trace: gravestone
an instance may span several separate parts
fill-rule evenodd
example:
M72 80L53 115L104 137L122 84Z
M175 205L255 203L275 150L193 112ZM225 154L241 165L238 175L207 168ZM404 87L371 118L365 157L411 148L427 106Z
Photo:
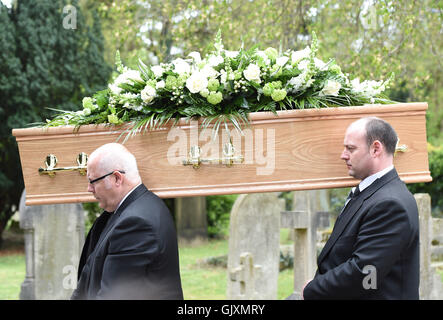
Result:
M243 194L237 198L231 211L229 241L227 298L236 300L259 299L277 299L277 290L279 266L280 213L284 208L284 200L278 198L278 193L264 193L262 194Z
M247 297L253 300L260 299L260 294L255 287L257 279L261 277L262 265L254 265L253 255L249 252L245 252L240 255L240 259L239 266L231 269L229 274L231 282L238 284L239 288L239 297Z
M431 242L432 246L431 253L431 260L433 265L439 265L439 266L443 265L443 218L432 218L432 238Z
M197 241L206 241L208 237L207 226L206 197L195 197L175 198L174 203L175 219L178 239L179 243L187 243Z
M322 229L329 227L329 213L327 210L329 206L327 199L328 195L327 190L311 190L307 191L298 191L294 192L293 211L281 212L281 227L292 229L292 238L294 241L294 257L293 261L294 271L294 292L286 299L301 299L301 291L305 283L314 277L317 266L317 257L318 253L317 246L317 232Z
M429 194L413 194L417 203L419 213L420 233L420 284L419 293L420 299L427 300L438 300L443 299L443 287L440 276L432 265L431 262L431 257L432 249L431 241L433 237L432 230L431 201Z
M81 204L64 204L33 206L25 206L25 190L21 198L19 211L20 215L20 226L24 231L26 262L26 277L21 286L20 299L27 300L54 300L69 299L77 283L77 270L81 251L84 241L85 234L84 225L84 212Z
M329 212L324 212L299 211L281 212L281 228L289 228L294 230L294 257L293 261L294 271L294 292L288 299L301 299L301 291L305 283L314 277L317 266L316 262L317 258L317 232L319 229L323 229L329 226Z

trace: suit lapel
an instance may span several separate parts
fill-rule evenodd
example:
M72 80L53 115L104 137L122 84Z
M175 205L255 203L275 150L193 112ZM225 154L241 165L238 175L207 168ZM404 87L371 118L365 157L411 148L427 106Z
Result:
M334 227L331 235L320 254L317 261L318 266L326 256L333 246L345 229L347 225L355 214L360 208L365 200L370 197L374 193L383 186L390 181L396 178L398 179L398 175L395 169L393 169L379 179L375 181L368 187L361 192L359 196L352 200L351 201L341 214L343 215L341 219L337 219L336 224Z
M86 238L82 251L79 263L78 274L78 279L79 279L83 268L86 263L88 256L93 252L96 245L109 219L111 214L108 212L104 211L95 221L92 226Z

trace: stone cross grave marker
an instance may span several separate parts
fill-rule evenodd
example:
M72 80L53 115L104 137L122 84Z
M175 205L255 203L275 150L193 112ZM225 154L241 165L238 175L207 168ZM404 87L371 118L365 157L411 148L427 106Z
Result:
M307 281L314 277L317 266L317 230L325 228L329 226L329 212L321 211L314 211L313 209L319 207L310 198L316 196L315 192L305 193L304 191L303 195L307 201L299 201L295 208L305 210L289 211L285 211L281 213L281 228L286 228L293 229L294 249L294 293L287 299L301 299L301 289ZM295 192L300 195L300 192Z
M255 265L253 262L253 255L249 252L245 252L240 255L240 266L230 270L230 280L239 284L239 297L248 297L251 299L258 299L260 295L255 288L256 279L260 277L262 269L262 265Z
M280 213L284 207L284 200L278 198L278 193L265 193L263 194L242 194L237 198L231 211L229 241L227 298L240 300L255 299L277 299L277 290L279 266Z

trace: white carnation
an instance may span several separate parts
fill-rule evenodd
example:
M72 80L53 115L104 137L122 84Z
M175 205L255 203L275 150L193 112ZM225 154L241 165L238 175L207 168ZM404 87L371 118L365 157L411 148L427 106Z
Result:
M208 82L207 78L206 77L203 73L199 72L195 72L187 79L186 84L186 86L192 94L193 93L197 93L206 88L207 88Z
M184 60L180 58L173 60L172 63L174 66L174 72L178 73L180 75L187 73L190 73L191 68L189 64Z
M310 49L311 48L307 47L305 49L297 51L292 52L291 56L291 60L292 64L295 64L305 58L308 58L310 53Z
M141 98L143 101L144 102L148 104L152 102L156 96L156 89L154 88L150 85L146 85L144 89L141 92Z
M132 80L136 81L143 82L143 79L142 79L139 71L133 70L128 70L119 76L119 77L123 77L125 80L124 82L128 83L128 80Z
M156 89L161 89L165 88L165 82L166 81L162 80L156 83Z
M298 66L297 66L299 70L306 71L308 69L309 61L310 60L305 59L303 60L299 63L298 62Z
M270 60L269 58L264 51L258 50L256 53L256 55L262 59L265 64L265 65L269 65L270 64Z
M354 78L351 82L352 91L356 93L362 94L366 96L367 97L371 97L379 95L385 89L382 81L366 80L362 82L360 82L359 78Z
M253 81L259 83L261 82L260 77L260 69L258 65L254 64L250 64L243 72L244 77L249 81Z
M280 66L284 66L289 60L289 58L285 56L281 56L283 57L278 57L276 60L276 64Z
M153 66L151 69L151 70L154 74L156 78L158 78L162 76L164 72L164 71L163 67L162 67L158 65L157 66Z
M327 80L321 92L322 95L326 95L337 96L341 87L341 84L338 82L334 80Z
M142 82L143 82L143 80L140 75L140 72L135 70L128 70L118 76L114 81L113 84L109 84L108 88L109 87L111 91L115 94L120 94L122 90L120 87L121 84L131 84L132 82L131 80Z
M199 52L194 51L194 52L189 53L188 56L190 56L197 64L201 62L201 56Z
M112 93L116 94L116 95L120 94L122 90L118 85L114 84L109 84L108 86Z
M314 58L315 67L321 70L322 69L326 66L326 63L321 60L317 58Z
M219 72L214 69L214 68L209 65L205 65L200 71L206 78L216 78L219 74Z
M213 55L211 56L210 56L208 60L208 64L212 67L218 66L220 64L224 62L224 60L222 56L217 56Z

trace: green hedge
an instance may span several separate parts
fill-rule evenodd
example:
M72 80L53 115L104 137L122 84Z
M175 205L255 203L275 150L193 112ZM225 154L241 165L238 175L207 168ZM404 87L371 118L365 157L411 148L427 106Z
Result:
M443 217L443 147L434 147L430 144L428 148L429 152L429 166L432 178L433 178L432 182L425 183L409 184L408 186L409 190L413 193L428 193L431 197L431 202L433 215L439 217Z

